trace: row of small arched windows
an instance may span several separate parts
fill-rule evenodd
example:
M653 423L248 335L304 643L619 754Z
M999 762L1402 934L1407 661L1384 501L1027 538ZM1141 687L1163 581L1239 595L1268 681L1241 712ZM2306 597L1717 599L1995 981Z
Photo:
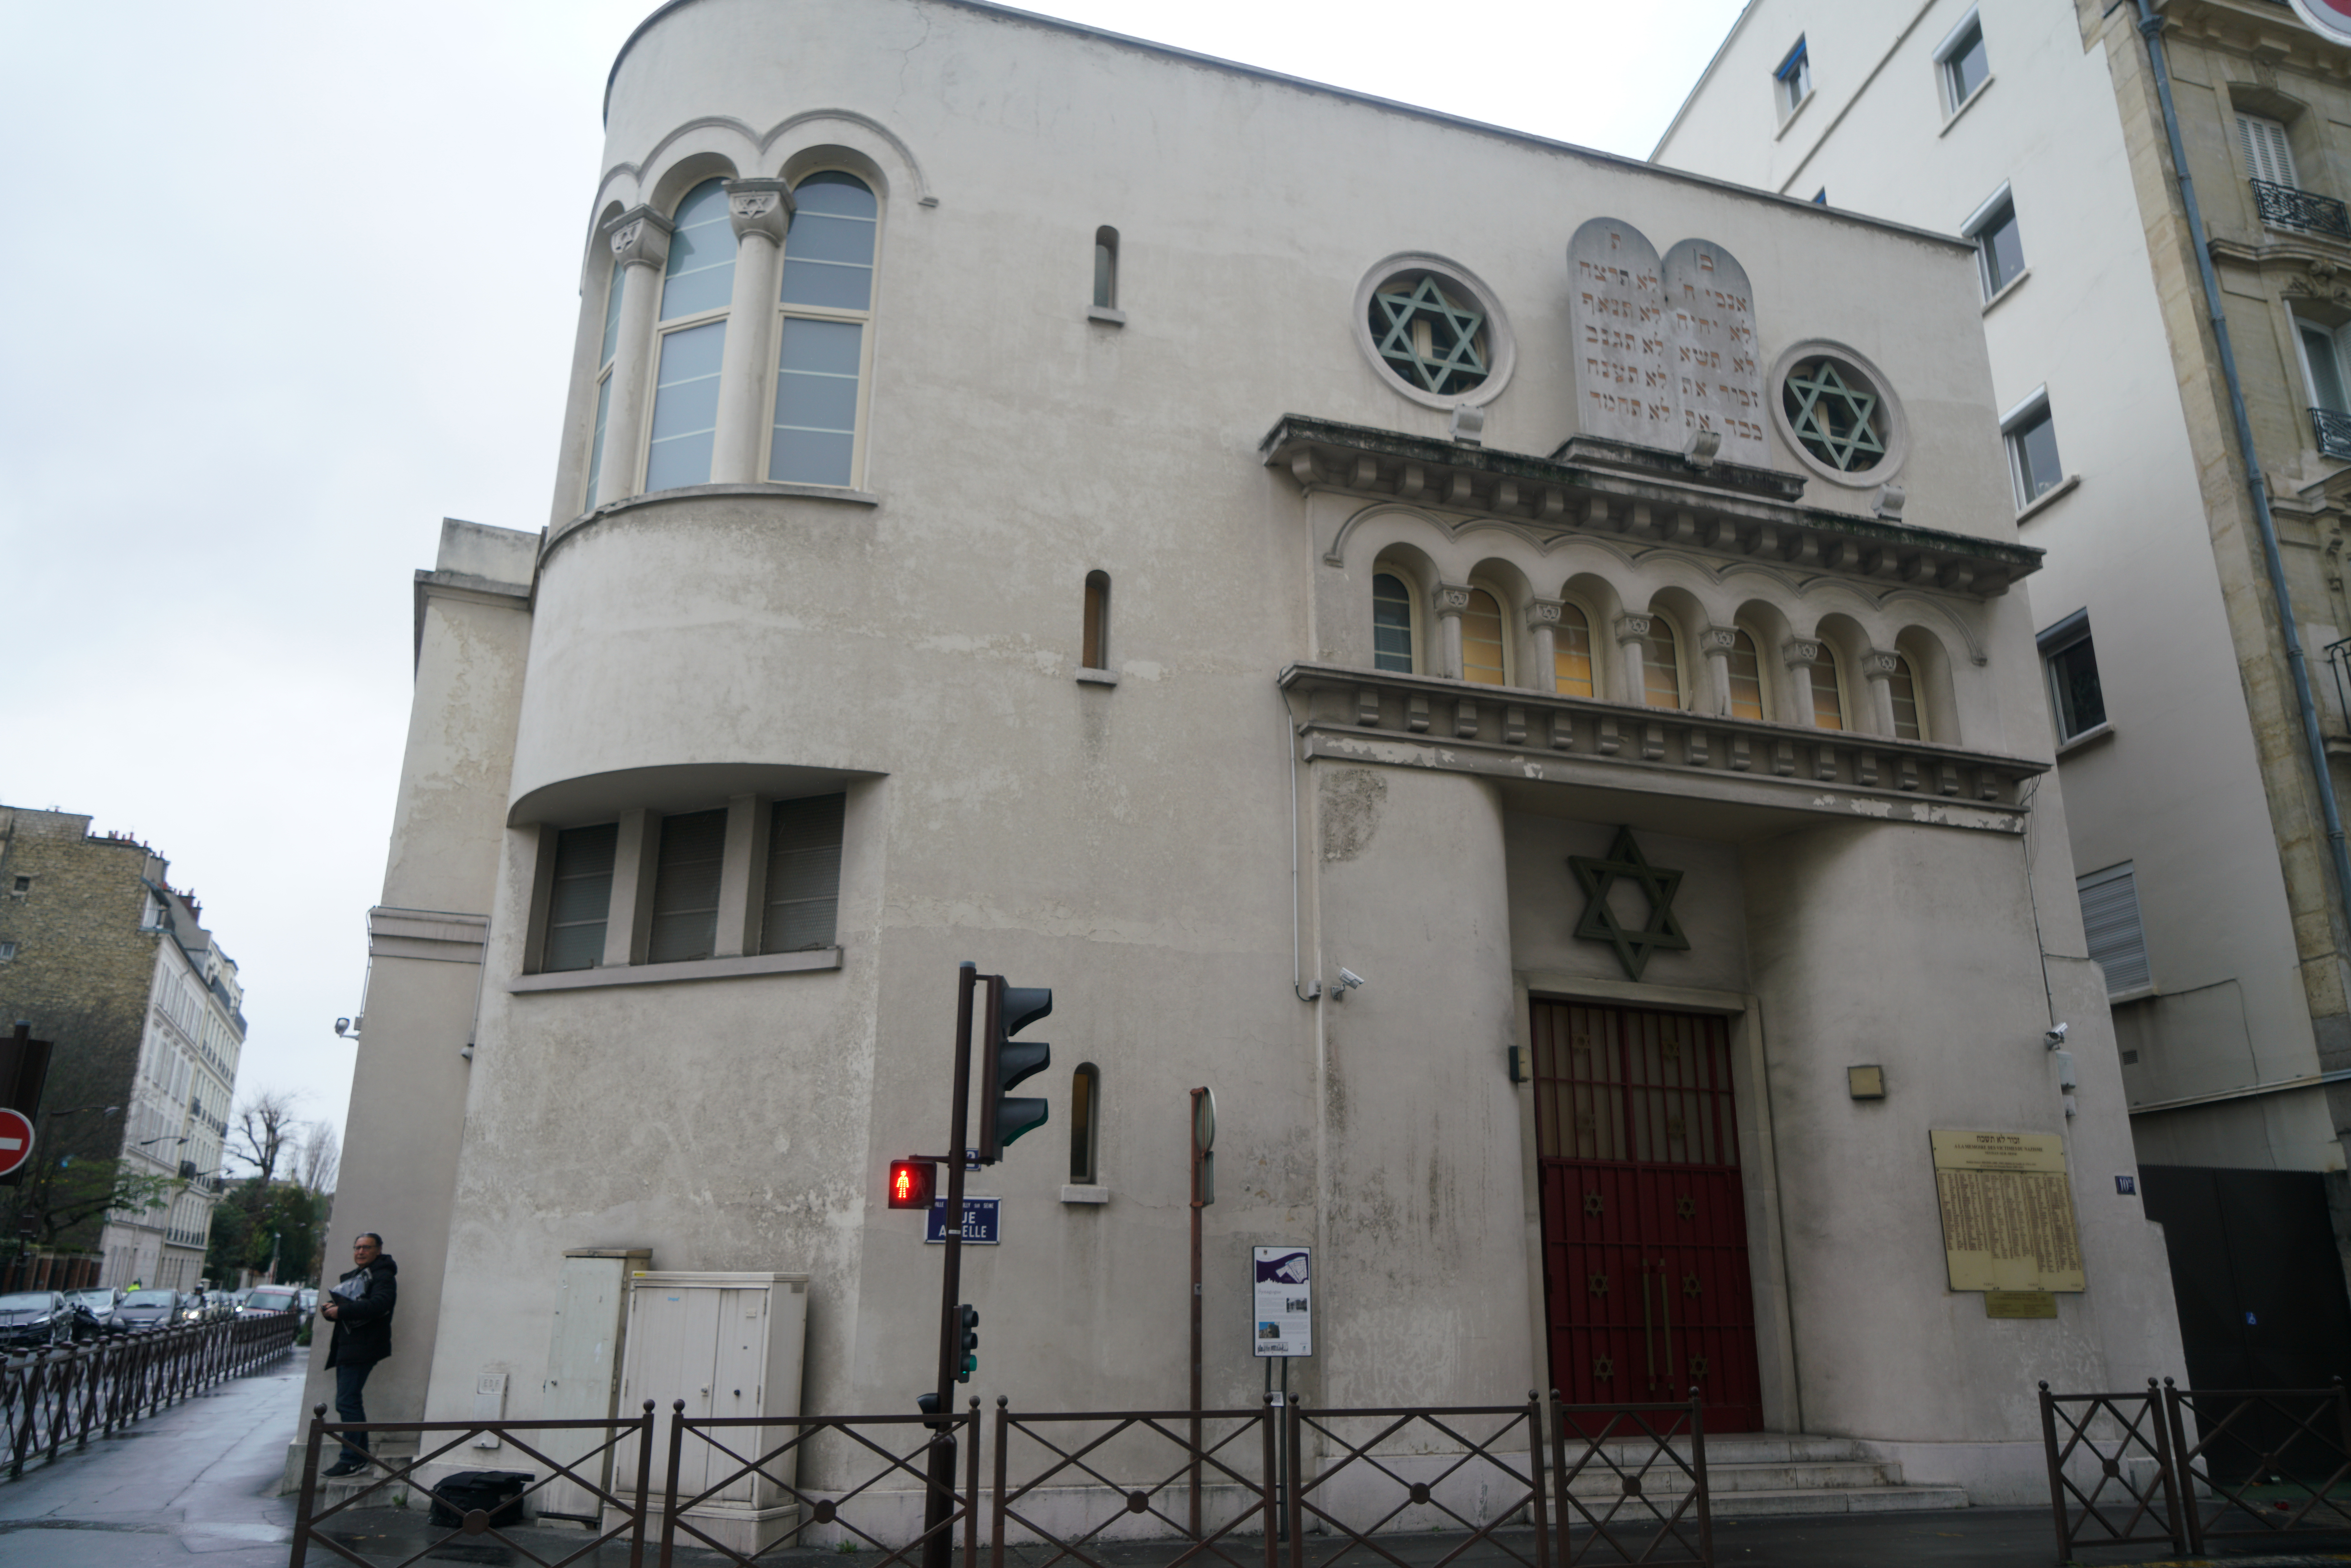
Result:
M1500 602L1489 590L1473 587L1460 618L1460 679L1497 686L1528 684L1510 680L1510 644ZM1414 594L1403 577L1379 571L1373 582L1374 664L1378 670L1414 674L1419 662ZM1651 614L1642 644L1640 699L1648 706L1685 710L1691 706L1690 666L1675 623L1664 614ZM1590 698L1604 695L1590 616L1573 601L1564 601L1552 638L1555 689L1560 695ZM1763 721L1776 719L1762 653L1751 631L1736 628L1727 659L1729 716ZM1833 644L1822 642L1803 706L1814 727L1839 730L1855 727L1847 670ZM1887 682L1896 739L1929 739L1917 673L1907 654L1897 654Z

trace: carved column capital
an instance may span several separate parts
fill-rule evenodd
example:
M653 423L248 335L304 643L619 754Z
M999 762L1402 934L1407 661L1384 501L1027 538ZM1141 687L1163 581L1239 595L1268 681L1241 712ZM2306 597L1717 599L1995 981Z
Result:
M1524 611L1524 624L1529 632L1556 630L1563 617L1563 601L1536 598L1531 601Z
M1781 650L1784 664L1791 670L1812 666L1822 663L1823 658L1823 645L1819 639L1792 638L1783 643Z
M1861 672L1868 679L1875 682L1887 681L1897 672L1900 655L1896 652L1872 648L1860 660Z
M757 233L780 247L796 208L787 183L778 179L748 178L726 181L729 220L737 240Z
M1646 640L1651 632L1653 617L1646 614L1626 613L1617 617L1613 623L1614 639L1620 644L1635 643Z
M650 208L640 204L622 214L607 226L606 232L614 259L618 265L643 267L658 270L666 265L674 225Z
M1458 617L1466 612L1472 591L1469 585L1439 582L1430 595L1432 612L1441 617Z
M1700 632L1698 641L1700 653L1709 657L1728 657L1734 649L1739 632L1735 627L1708 626Z

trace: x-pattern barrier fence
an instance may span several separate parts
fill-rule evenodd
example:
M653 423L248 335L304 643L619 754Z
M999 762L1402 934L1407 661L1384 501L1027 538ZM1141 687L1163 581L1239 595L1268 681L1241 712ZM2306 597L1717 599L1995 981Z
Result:
M301 1326L298 1314L285 1313L161 1329L6 1360L0 1367L0 1459L13 1479L34 1459L55 1460L68 1444L77 1448L230 1377L241 1375L287 1353L294 1344Z
M465 1543L502 1546L536 1568L561 1568L624 1540L631 1568L641 1568L650 1539L661 1568L695 1548L743 1568L769 1568L775 1553L821 1545L879 1551L877 1568L947 1563L960 1541L960 1568L982 1568L978 1518L988 1515L986 1568L1004 1568L1008 1547L1021 1568L1109 1568L1108 1544L1147 1539L1176 1549L1163 1568L1445 1568L1476 1547L1501 1552L1523 1568L1625 1564L1712 1568L1700 1400L1681 1405L1569 1406L1531 1394L1522 1406L1310 1409L1302 1400L1244 1410L1018 1414L1000 1397L992 1427L993 1486L982 1500L979 1405L948 1416L690 1417L674 1405L663 1489L651 1485L654 1408L618 1420L337 1424L317 1406L309 1429L289 1568L305 1568L311 1546L368 1568L383 1563L357 1550L348 1510L390 1502L402 1487L444 1505L457 1522L433 1526L402 1566ZM536 1508L558 1481L580 1489L594 1506L591 1540L559 1545L493 1522L493 1512L445 1490L450 1452L486 1436L542 1464L520 1500ZM319 1508L321 1460L340 1450L345 1434L416 1435L414 1459L373 1453L342 1500ZM1447 1531L1441 1554L1394 1550L1401 1532ZM934 1447L949 1444L956 1462L932 1466Z
M2201 1554L2210 1542L2305 1531L2351 1531L2351 1399L2340 1379L2324 1390L2187 1390L2151 1379L2144 1392L2057 1395L2040 1384L2041 1410L2060 1563L2072 1561L2078 1547L2168 1542L2176 1552Z

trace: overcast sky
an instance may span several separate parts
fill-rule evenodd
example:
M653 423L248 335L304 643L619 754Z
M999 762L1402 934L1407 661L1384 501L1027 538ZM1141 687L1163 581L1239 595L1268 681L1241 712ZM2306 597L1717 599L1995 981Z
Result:
M361 1005L365 910L377 900L407 714L413 570L431 565L442 516L533 530L545 524L576 306L577 262L601 155L600 97L613 55L653 0L404 0L396 6L172 0L78 5L12 3L0 57L0 136L18 172L0 280L10 305L0 427L0 803L90 813L96 831L132 831L167 857L243 973L250 1029L237 1092L293 1092L305 1116L341 1122L354 1050L330 1026ZM1731 23L1740 0L1490 0L1472 7L1406 0L1045 0L1032 10L1605 150L1645 157Z

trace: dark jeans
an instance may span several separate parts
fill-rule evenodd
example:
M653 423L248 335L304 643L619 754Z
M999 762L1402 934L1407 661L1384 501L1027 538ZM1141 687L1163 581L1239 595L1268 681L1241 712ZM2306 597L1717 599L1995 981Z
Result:
M336 1408L338 1421L345 1423L363 1423L368 1420L363 1403L363 1386L375 1363L340 1364L334 1368L337 1375ZM369 1450L369 1433L348 1435L341 1439L346 1448L345 1458L351 1457L350 1449L363 1456Z

